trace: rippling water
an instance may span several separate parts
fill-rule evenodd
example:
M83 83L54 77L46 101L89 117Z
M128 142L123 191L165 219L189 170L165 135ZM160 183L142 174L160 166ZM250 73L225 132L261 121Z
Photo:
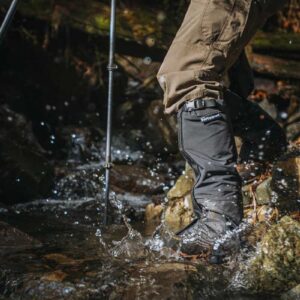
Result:
M59 207L54 210L52 216L47 209L47 215L40 211L14 211L4 215L4 220L26 232L40 242L36 247L22 248L15 247L1 256L1 279L0 292L8 299L159 299L260 299L260 297L247 295L236 290L237 285L231 280L237 280L237 264L233 262L220 266L211 266L202 261L194 261L182 259L176 250L172 250L167 246L172 234L162 225L156 229L154 236L150 235L151 230L141 223L130 225L124 216L125 225L98 226L93 216L84 214L80 217L69 214L59 214L60 210L67 211L68 202L60 201ZM41 200L40 205L45 206L45 200ZM50 200L49 206L53 207ZM40 203L36 200L35 205ZM239 282L240 288L243 283Z

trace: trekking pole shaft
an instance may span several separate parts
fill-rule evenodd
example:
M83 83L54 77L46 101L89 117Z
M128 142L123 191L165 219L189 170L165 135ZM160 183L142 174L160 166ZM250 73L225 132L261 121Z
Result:
M105 189L105 209L104 222L106 226L108 222L108 207L109 203L110 181L111 157L111 139L112 117L112 105L113 99L114 77L114 72L117 68L115 64L115 41L116 7L116 0L111 0L111 5L110 28L110 40L109 59L108 68L109 74L108 97L107 117L106 150L106 166Z
M10 6L2 24L0 30L0 44L1 44L3 40L11 22L15 13L17 6L19 0L13 0Z

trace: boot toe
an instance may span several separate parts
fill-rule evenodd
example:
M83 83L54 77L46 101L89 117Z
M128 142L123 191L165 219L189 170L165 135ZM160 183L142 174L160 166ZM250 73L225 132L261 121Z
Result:
M201 254L207 252L211 250L215 240L217 239L217 234L211 229L201 220L197 220L194 224L188 227L176 235L181 238L181 245L180 250L184 253L190 255L194 255Z

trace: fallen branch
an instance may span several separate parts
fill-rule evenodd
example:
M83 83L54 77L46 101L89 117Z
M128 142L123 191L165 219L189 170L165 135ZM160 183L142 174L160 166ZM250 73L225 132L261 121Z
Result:
M287 79L291 79L300 80L300 62L291 60L287 60L259 54L252 54L252 60L251 65L254 71L259 74L262 75L273 78Z

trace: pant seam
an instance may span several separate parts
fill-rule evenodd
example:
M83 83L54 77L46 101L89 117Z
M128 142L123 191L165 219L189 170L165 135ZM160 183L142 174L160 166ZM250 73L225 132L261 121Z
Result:
M185 152L183 144L183 128L182 123L183 125L182 119L183 109L179 112L180 116L180 123L181 121L180 128L180 138L179 140L182 151L182 154L183 156L191 166L195 165L192 158L189 156L187 152ZM200 209L200 213L202 211L202 207L196 200L195 194L195 190L196 182L197 184L199 180L198 178L194 185L192 189L192 197L194 201L193 201L196 206ZM198 168L197 166L198 172L199 173L200 173ZM195 209L194 210L195 212Z
M219 34L217 39L212 43L213 46L219 41L221 36L224 32L224 31L227 26L229 22L230 17L233 13L233 10L234 12L236 5L236 1L238 0L235 0L231 10L229 14L228 13L227 17L226 21L225 21L221 31L220 30L220 34Z

